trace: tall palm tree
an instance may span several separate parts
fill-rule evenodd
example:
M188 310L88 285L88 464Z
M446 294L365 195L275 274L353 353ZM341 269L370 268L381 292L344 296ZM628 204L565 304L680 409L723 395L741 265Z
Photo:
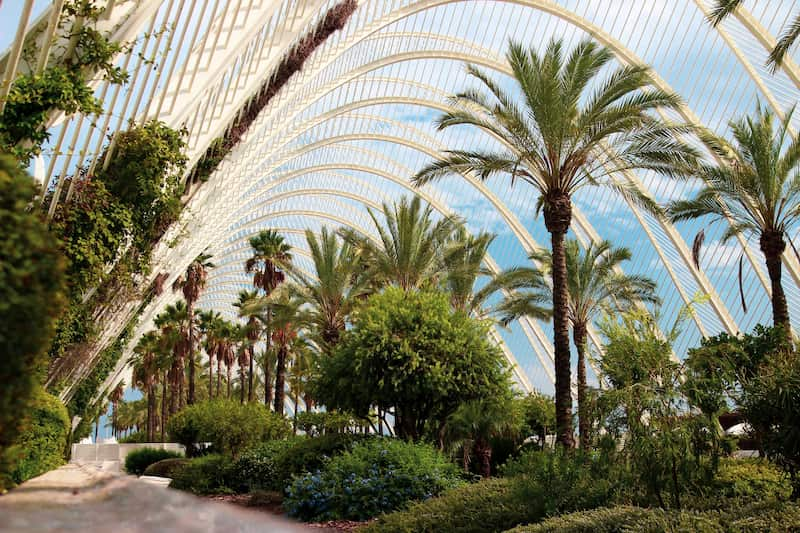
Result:
M204 311L199 314L199 324L198 329L201 335L205 340L204 345L205 351L208 357L209 378L208 389L208 399L214 398L214 361L217 360L218 370L221 366L221 361L219 358L219 352L221 347L223 331L221 327L222 319L220 313L212 311ZM217 377L217 394L219 391L219 371Z
M354 245L366 262L368 275L375 281L394 284L407 291L438 280L443 272L442 249L461 221L455 217L446 217L438 221L433 220L431 206L423 207L420 198L415 195L410 201L405 196L392 206L383 203L383 222L371 209L369 212L380 238L380 244L377 245L367 238L350 229L341 229L340 233L346 241Z
M169 380L172 389L169 412L173 415L184 403L185 364L190 351L189 346L189 335L188 331L192 326L189 317L188 309L184 301L180 301L173 305L168 305L161 314L156 317L155 324L161 331L160 338L166 351L172 354L172 359L169 371Z
M723 243L738 234L758 237L760 249L764 256L771 284L773 320L775 325L783 327L790 335L790 323L787 302L781 281L782 271L781 258L786 248L789 233L800 217L800 144L790 137L789 130L794 108L787 113L785 119L775 127L775 115L767 108L759 105L755 115L733 120L729 123L734 142L730 142L708 131L700 132L701 140L722 160L719 165L698 162L696 175L704 180L704 186L692 199L672 202L667 210L674 221L693 219L709 216L715 221L731 220L722 238Z
M114 437L118 436L119 429L118 420L118 406L124 395L124 390L125 384L121 380L109 394L109 399L112 404L112 419L111 426Z
M533 211L536 216L541 212L550 235L554 261L553 278L554 339L556 384L557 440L568 447L574 444L572 429L567 279L564 241L572 220L572 197L586 185L604 185L616 190L630 200L656 212L659 207L626 176L625 170L650 169L669 175L679 174L694 162L698 154L678 138L690 129L683 125L668 124L656 117L654 111L661 109L674 110L680 106L680 98L653 87L649 67L639 65L619 66L602 80L599 75L613 58L611 51L589 40L582 41L570 52L565 54L561 40L552 40L543 52L511 42L507 56L519 94L518 99L476 66L468 66L468 73L483 86L483 90L471 89L452 97L452 109L437 120L438 129L470 124L497 138L504 147L496 150L452 150L417 173L413 180L418 186L452 174L474 173L483 180L496 175L508 176L511 186L519 179L533 187L539 196Z
M800 37L800 12L798 12L782 33L773 49L770 53L767 64L771 66L773 73L781 66L785 57L788 52ZM743 0L716 0L709 15L709 20L714 27L718 26L723 20L732 14L743 2Z
M302 301L292 297L288 292L277 294L267 300L273 300L266 304L273 312L274 326L272 332L272 339L276 353L274 411L280 414L284 413L286 378L286 371L292 346L298 335L299 323L301 319L299 312Z
M297 281L297 293L302 300L310 305L310 309L307 313L307 319L323 345L328 349L337 343L341 334L345 329L347 318L360 299L369 292L368 277L364 274L361 257L350 243L344 242L334 233L323 227L319 236L306 229L306 238L315 268L316 279L311 279L294 270L293 275Z
M288 380L291 397L294 406L293 413L293 431L296 435L297 429L299 405L301 397L306 401L310 397L307 395L308 389L307 385L313 366L313 358L314 354L308 341L301 337L296 336L292 341L289 347L290 361L288 368ZM310 409L310 404L306 402L306 409Z
M184 296L186 303L189 325L186 331L187 336L189 369L188 404L193 404L195 400L195 378L194 307L206 285L208 269L215 267L210 261L211 256L201 252L188 266L185 274L176 279L172 287L174 291L181 290Z
M155 436L156 394L156 386L160 380L160 372L156 354L159 348L159 340L157 331L149 331L140 338L134 349L135 356L133 360L133 375L135 381L145 393L147 398L147 415L146 430L148 442L154 442Z
M290 252L291 247L278 232L271 230L264 230L249 240L253 254L245 263L245 272L254 274L253 283L256 288L262 290L268 297L281 284L285 281L285 272L291 270L292 256ZM271 324L271 311L268 307L265 311L265 327L267 350L269 350L272 329ZM265 387L265 405L269 405L267 394L268 387ZM265 377L269 370L265 368Z
M239 316L248 319L243 329L244 339L243 349L247 350L247 356L249 363L248 381L247 390L248 402L252 402L254 398L254 355L255 345L261 334L261 330L258 313L262 310L253 311L252 303L259 299L257 291L243 291L239 292L238 299L233 306L239 309Z
M658 303L659 299L655 294L656 283L646 277L635 275L628 275L618 272L619 265L631 259L631 252L625 247L614 247L607 241L592 243L583 252L577 240L567 240L565 247L567 267L567 281L569 298L568 317L572 326L573 340L577 353L577 380L579 432L581 448L588 448L589 428L588 424L587 403L586 356L588 352L587 330L589 326L601 312L610 310L623 311L641 303ZM517 295L510 295L500 307L504 323L517 317L515 313ZM539 250L529 257L539 263L545 273L552 271L552 257L549 251ZM532 275L523 269L512 269L510 277L523 280ZM551 287L539 284L547 300L552 300Z

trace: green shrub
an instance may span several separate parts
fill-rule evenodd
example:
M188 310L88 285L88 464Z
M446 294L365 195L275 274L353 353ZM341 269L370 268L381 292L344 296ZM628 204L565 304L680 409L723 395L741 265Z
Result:
M167 428L171 439L184 445L189 456L196 454L196 444L210 442L215 452L235 456L248 447L262 441L284 438L290 434L290 425L284 417L272 412L260 403L241 403L231 400L213 400L198 403L187 407L172 417L169 421Z
M530 514L529 507L526 503L512 497L513 480L504 478L493 478L450 490L435 498L413 504L405 510L380 516L375 522L364 529L364 533L437 533L445 530L449 533L490 533L501 532L520 524L534 521L539 518Z
M231 493L227 483L231 465L231 459L224 455L210 454L192 459L172 471L172 480L169 487L198 494Z
M508 531L515 533L619 533L626 527L636 524L646 516L649 510L644 508L629 506L618 506L609 508L604 507L587 511L576 512L549 518L537 524L520 526Z
M232 466L230 476L230 488L237 492L251 492L256 490L271 491L278 491L282 493L290 477L283 473L281 466L287 456L291 455L293 447L302 439L289 439L268 441L247 449L235 460Z
M142 448L134 450L127 454L124 467L127 473L135 475L142 475L147 468L152 464L165 459L182 458L182 454L168 450L152 448Z
M306 520L325 520L342 518L360 520L403 507L410 501L429 498L460 483L457 468L436 450L429 445L408 443L397 439L373 439L358 444L351 450L333 458L319 471L296 478L286 491L284 505L290 515Z
M126 436L119 438L118 441L120 443L146 443L150 442L147 437L146 432L142 431L136 431Z
M0 152L0 226L2 233L0 240L0 353L3 357L0 369L0 491L12 484L11 473L14 469L16 452L12 450L35 400L37 384L47 366L47 349L54 332L54 323L63 308L64 268L57 241L50 233L39 209L30 209L38 188L36 184L20 167L17 160Z
M66 408L57 398L39 389L33 401L30 419L17 440L15 450L19 455L11 476L14 483L20 483L53 469L64 463L64 454L70 429L70 423Z
M143 475L159 477L172 478L174 474L174 472L186 465L190 460L185 458L171 458L161 460L150 465L144 470Z
M311 437L328 434L337 433L344 433L357 424L357 420L351 414L343 412L332 411L312 412L306 411L298 414L297 419L297 428Z
M262 442L242 452L234 463L231 472L231 488L239 492L246 492L254 490L262 490L282 492L292 481L293 476L318 470L332 457L350 449L357 442L364 440L363 436L344 434L330 434L314 438L300 437Z
M534 516L543 517L569 512L591 509L606 505L616 496L623 477L613 469L613 460L604 454L589 455L576 451L565 452L559 448L555 450L537 451L528 451L506 464L502 469L503 475L515 477L515 497L528 503Z
M728 459L721 462L710 491L710 495L718 497L766 500L772 499L785 500L789 498L792 492L791 482L788 476L769 461L756 459L743 459L739 460Z
M795 503L770 501L753 503L744 505L733 505L727 509L701 512L669 510L624 506L601 508L553 517L536 524L520 526L507 533L657 533L665 532L708 533L724 532L731 533L774 532L796 531L800 530L800 507Z

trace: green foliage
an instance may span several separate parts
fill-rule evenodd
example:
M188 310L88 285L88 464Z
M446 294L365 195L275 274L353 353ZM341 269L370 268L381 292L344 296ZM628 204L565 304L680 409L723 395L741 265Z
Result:
M464 313L452 310L447 295L435 292L407 292L391 286L383 292L372 296L353 318L353 328L345 333L331 356L322 359L314 396L327 407L349 411L365 417L373 405L394 412L398 434L412 439L420 437L427 422L442 422L464 401L501 395L509 387L507 366L498 347L487 339L488 324L474 320Z
M111 161L107 168L98 173L98 178L104 182L109 192L131 211L134 233L139 246L145 246L157 239L172 222L176 220L182 206L180 199L181 193L180 177L185 164L183 132L173 130L160 121L153 120L143 125L117 134Z
M126 330L116 341L101 352L88 376L83 379L77 387L70 401L67 405L69 412L71 416L85 416L90 409L92 401L99 387L103 382L114 367L121 356L128 338L130 331ZM81 438L86 435L76 435L75 438Z
M538 438L540 448L544 446L546 434L554 432L555 426L555 404L553 398L534 392L533 392L519 400L524 420L524 424L521 431L522 435L527 436L536 435Z
M85 290L98 284L103 278L105 268L115 260L132 226L130 209L111 195L102 181L82 179L76 184L74 193L70 202L60 205L53 219L52 228L63 240L63 252L69 260L69 278L71 285L78 296Z
M451 533L488 533L501 532L520 524L529 522L539 519L530 512L528 504L512 497L513 483L511 479L493 478L447 491L438 497L410 505L406 510L383 515L362 530L366 533L437 533L444 531Z
M0 368L0 483L0 491L6 485L5 479L10 469L8 450L14 443L29 413L37 384L43 376L47 364L46 351L54 331L54 323L63 306L63 263L58 250L58 243L48 230L38 211L29 209L36 193L36 187L32 179L21 170L17 161L0 153L0 227L2 231L0 242L0 352L4 361Z
M335 411L323 411L317 412L305 411L297 414L297 428L312 437L328 434L344 433L349 431L352 427L356 426L358 422L352 414Z
M312 438L302 437L294 437L284 440L275 440L259 443L249 448L237 457L231 472L231 488L237 491L244 492L255 490L263 490L283 492L295 476L320 470L329 459L350 449L354 444L363 440L363 436L347 434L329 434Z
M150 476L172 478L175 472L189 463L190 459L182 458L171 458L169 459L164 459L151 464L144 470L143 475Z
M585 511L581 511L560 516L549 518L537 524L521 526L508 531L509 533L620 533L630 526L636 524L645 518L650 511L644 508L628 506L607 507Z
M779 350L767 356L755 376L742 380L741 393L738 398L742 413L753 428L767 456L787 471L792 477L796 496L800 495L800 358L796 351Z
M507 533L659 533L663 532L736 533L796 531L800 526L800 508L796 503L774 502L764 502L719 510L701 512L697 511L680 511L624 506L601 508L549 518L537 524L521 526L511 530Z
M227 485L231 464L231 460L227 455L209 454L189 460L179 467L172 469L172 480L169 486L172 488L187 491L196 494L206 494L227 493L231 492Z
M225 139L220 137L213 140L204 154L197 163L194 170L194 178L200 181L204 182L208 180L213 172L224 158L230 150L230 146L227 144Z
M290 479L282 469L287 455L292 453L293 446L297 443L297 439L289 439L285 440L274 440L260 443L246 450L237 457L232 466L230 474L230 487L237 492L250 492L257 490L277 491L282 492Z
M11 450L11 454L16 460L10 476L14 483L21 483L55 468L63 464L67 441L70 429L70 421L65 407L58 399L39 388L30 407L30 417Z
M611 456L604 454L588 454L578 451L566 451L559 448L555 450L527 452L506 464L502 470L504 475L515 478L514 497L523 502L529 502L529 511L533 516L542 517L602 506L610 503L619 491L620 477L614 467L614 461Z
M325 520L341 518L363 520L404 506L410 501L429 498L459 484L457 468L436 450L425 444L412 444L396 439L372 439L354 446L352 450L333 458L323 466L322 470L298 477L286 490L285 507L290 515L305 520Z
M77 0L65 3L57 37L68 39L75 37L75 47L71 56L58 58L40 73L19 75L11 86L4 110L0 118L0 150L8 150L25 163L32 156L39 153L41 144L50 137L45 127L50 114L56 111L63 111L67 116L79 111L87 115L102 111L101 102L95 98L89 84L96 71L112 83L120 84L127 80L127 73L113 64L115 58L126 46L110 39L94 27L102 12L91 3ZM63 29L69 20L75 21L80 17L83 23L70 28L70 33Z
M722 461L712 483L707 490L710 497L717 498L733 498L759 500L787 500L792 492L792 486L786 475L773 464L765 460L758 459L748 460L743 459L739 460L727 459Z
M126 455L124 467L126 472L135 475L142 475L149 466L157 462L167 459L174 459L184 457L180 453L168 450L152 448L143 448L134 450Z
M623 456L634 477L633 486L644 489L647 498L664 507L671 505L680 508L680 498L689 484L710 474L704 470L708 464L699 460L699 455L693 447L697 436L688 418L683 416L681 404L683 398L678 388L680 373L679 365L671 359L671 343L677 334L677 325L666 339L658 330L654 317L641 310L632 310L621 314L618 320L605 319L600 328L608 340L603 358L599 361L602 374L613 387L603 393L599 400L603 404L606 415L606 428L612 436L624 436Z
M146 432L142 431L135 431L127 435L118 438L118 443L145 443L149 442Z
M257 403L241 403L231 400L222 399L201 402L187 407L172 417L166 425L171 439L184 445L189 455L194 453L197 443L210 442L216 452L235 457L246 448L261 441L284 438L290 434L290 425L285 418L268 410L264 405Z

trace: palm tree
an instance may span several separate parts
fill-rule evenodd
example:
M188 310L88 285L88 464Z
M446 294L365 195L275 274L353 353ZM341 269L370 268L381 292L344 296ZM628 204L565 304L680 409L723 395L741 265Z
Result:
M462 467L468 472L470 452L474 452L479 459L481 464L480 470L483 477L487 478L491 476L491 463L492 451L491 440L498 437L517 437L523 423L522 414L513 398L508 398L475 400L462 404L447 420L445 428L446 438L452 449L462 448Z
M655 292L656 284L644 276L628 275L618 272L619 265L631 258L631 252L625 247L614 247L607 241L592 243L583 252L577 240L567 240L565 247L569 301L568 316L573 332L573 340L577 353L577 379L579 431L581 448L588 449L589 432L587 406L586 355L588 351L587 335L588 327L602 311L622 311L640 303L659 303ZM529 257L540 264L543 272L552 271L552 256L547 250L540 250ZM512 295L501 305L504 323L517 317L515 313L517 295ZM546 299L552 300L551 287L539 285ZM524 278L524 269L512 270L512 277Z
M263 230L249 241L254 254L245 262L245 272L254 274L253 284L257 289L261 289L268 297L285 279L284 271L290 271L292 258L290 251L291 247L286 243L281 235L273 230ZM267 350L269 349L271 334L271 311L268 307L265 311L266 338ZM265 387L265 405L269 405L269 399L267 395L268 387ZM265 377L269 370L265 368Z
M284 414L286 378L286 370L291 348L297 336L300 321L299 310L302 303L298 298L292 298L288 293L284 293L265 304L273 311L274 327L272 333L272 340L274 344L276 355L275 388L274 407L275 413Z
M147 398L147 416L146 429L148 442L154 442L155 436L156 396L156 386L160 379L160 372L156 355L160 343L157 331L149 331L142 336L134 349L135 357L133 361L133 375L135 381L145 393Z
M319 237L309 230L306 231L306 238L315 268L316 280L310 279L296 271L292 273L297 281L297 295L311 307L307 314L307 320L318 334L321 344L328 349L336 344L345 327L348 316L361 298L369 292L368 278L364 273L361 257L350 243L342 242L336 234L323 227Z
M229 400L231 396L231 382L232 384L231 372L232 368L236 362L236 356L237 326L227 321L222 321L220 325L220 345L218 355L218 362L224 363L226 367L226 396ZM218 397L220 388L219 377L220 373L218 371L217 392Z
M769 55L767 65L771 66L773 73L781 66L786 55L791 48L800 36L800 12L798 12L786 29L784 29L775 46ZM733 13L743 2L743 0L717 0L709 14L709 19L713 27L718 26L722 21Z
M291 394L294 407L293 414L293 433L297 433L298 414L300 398L303 397L306 402L306 410L310 408L307 383L313 366L313 352L310 345L306 339L295 336L289 347L289 352L291 359L288 370L288 375L289 389Z
M377 283L392 283L407 291L437 280L443 273L442 249L461 221L455 217L446 217L435 223L432 218L432 209L429 205L423 208L420 198L416 195L409 201L405 196L393 205L383 204L383 224L373 210L368 210L380 238L380 246L351 229L341 229L340 233L344 239L355 247L366 263L368 276Z
M118 421L118 410L119 402L123 399L124 393L124 382L120 381L116 386L109 394L109 399L112 404L112 421L111 426L114 437L117 437L119 428Z
M172 388L169 413L174 414L184 404L184 396L185 366L187 357L189 353L189 335L188 330L192 327L189 317L188 309L185 302L180 301L173 305L168 305L163 312L156 317L154 323L161 331L160 337L165 350L172 354L172 359L169 371L169 381Z
M237 302L233 305L239 309L239 316L247 319L247 324L243 327L244 339L243 349L247 350L247 356L249 363L248 383L247 390L248 402L252 402L254 398L254 387L253 383L254 375L254 356L255 344L258 340L261 334L261 329L259 325L259 320L258 311L253 311L252 303L259 299L257 291L240 291Z
M448 241L443 251L443 260L445 275L443 282L443 287L450 296L451 304L454 309L470 313L481 313L483 304L500 287L494 284L485 285L481 290L476 290L476 282L481 277L487 277L493 280L493 273L483 265L489 247L495 238L494 234L484 232L471 236L463 226L459 226Z
M765 107L758 106L755 116L732 120L729 125L734 139L732 143L707 131L701 132L701 139L722 162L718 165L698 163L696 175L704 180L704 187L692 199L672 202L668 209L671 219L676 221L700 218L708 215L715 221L731 221L722 237L723 243L739 234L758 237L760 248L764 256L771 284L773 320L774 325L783 327L790 336L790 323L787 302L781 281L782 269L781 258L786 248L789 232L797 222L800 212L800 143L790 137L789 128L794 109L790 110L776 130L773 113Z
M453 97L451 110L438 119L438 129L470 124L497 138L505 147L491 151L467 150L450 151L418 173L413 180L419 186L452 174L474 173L483 180L495 175L509 176L512 187L518 178L533 187L539 195L533 213L542 212L546 229L550 233L553 258L553 308L556 388L557 439L563 445L572 446L574 442L572 429L567 279L564 241L572 220L572 196L587 185L604 185L616 190L629 200L656 212L659 207L633 183L625 172L635 169L650 169L669 175L680 174L696 160L698 153L677 138L691 128L683 125L668 124L655 117L654 111L661 109L676 110L680 105L679 97L653 87L649 67L637 65L619 67L601 80L598 75L613 58L613 52L589 40L582 41L566 56L561 40L552 40L543 53L512 42L507 57L521 97L519 102L500 85L475 66L468 66L468 73L483 85L484 90L469 90Z
M218 312L210 311L199 312L199 331L205 340L204 346L208 359L209 376L208 391L208 398L212 399L214 396L213 384L214 364L215 358L217 361L218 370L222 364L219 358L219 353L222 341L222 331L221 327L222 317ZM219 371L217 377L217 393L219 393Z
M209 260L211 256L201 252L190 264L185 273L174 282L172 287L174 291L181 290L184 296L186 303L189 325L186 331L188 347L189 377L188 404L193 404L195 400L195 371L194 328L194 306L205 287L207 279L208 269L215 267Z

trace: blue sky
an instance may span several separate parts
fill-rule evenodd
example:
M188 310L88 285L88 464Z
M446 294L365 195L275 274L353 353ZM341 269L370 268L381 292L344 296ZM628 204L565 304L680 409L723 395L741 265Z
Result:
M11 44L14 38L21 13L24 4L24 0L0 0L0 51L5 51ZM47 0L35 0L30 22L33 22L40 13L42 13L50 2Z

